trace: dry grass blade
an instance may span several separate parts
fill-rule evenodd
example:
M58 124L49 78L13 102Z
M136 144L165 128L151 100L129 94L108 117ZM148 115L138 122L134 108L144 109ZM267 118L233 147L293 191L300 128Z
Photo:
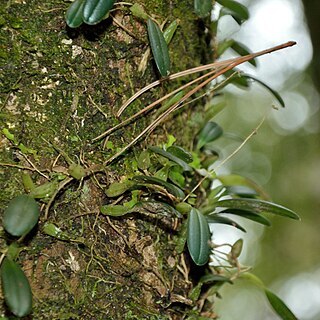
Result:
M224 66L218 70L214 70L208 73L213 75L185 94L181 99L181 100L171 106L161 115L147 127L135 138L127 145L118 152L105 161L104 166L110 163L120 156L146 134L151 132L165 119L173 112L179 108L183 103L185 101L196 92L208 84L216 78L228 71L239 65L256 57L278 50L291 46L295 45L295 42L291 41L281 45L268 49L239 58L227 60L223 62L220 62L219 67ZM132 101L132 98L130 103L140 95L146 91L145 88L149 89L153 87L155 83L160 83L160 81L157 81L147 86L143 89L132 97L135 97ZM184 71L187 75L190 70L195 70L196 68L199 72L199 68L203 68L206 66L201 66L203 67L199 67ZM217 67L217 62L214 67L213 64L208 65L207 64L207 69ZM204 76L199 78L203 79ZM192 71L193 73L198 71ZM204 75L208 77L208 74ZM149 106L145 108L149 108Z
M122 105L117 114L117 117L120 117L124 110L136 99L141 95L147 91L161 84L162 82L172 80L184 76L203 71L216 68L228 66L229 65L235 63L238 65L242 63L253 59L259 56L263 55L292 46L297 43L293 41L289 41L289 42L267 49L241 57L230 59L223 61L216 62L209 64L193 68L186 70L170 75L164 79L155 81L140 90L130 98Z

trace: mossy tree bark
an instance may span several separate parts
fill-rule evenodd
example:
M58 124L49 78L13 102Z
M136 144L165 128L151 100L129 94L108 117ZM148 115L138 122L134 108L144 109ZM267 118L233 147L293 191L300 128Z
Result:
M8 128L23 145L36 151L36 154L21 151L2 135L0 162L14 165L0 167L1 199L1 213L11 198L24 192L21 176L23 167L32 167L31 163L44 174L28 170L36 184L46 183L46 178L55 179L59 170L68 167L66 153L74 163L80 163L86 168L101 163L134 138L150 121L152 115L146 115L136 122L112 135L107 144L102 142L92 143L92 139L118 122L114 115L124 101L140 88L159 78L153 62L149 57L145 74L138 71L142 56L148 48L148 42L145 22L133 17L127 7L111 13L123 27L110 18L95 26L83 26L76 30L67 29L63 18L68 4L61 0L33 1L11 0L0 8L0 44L1 80L0 84L1 128ZM98 173L79 181L73 180L61 190L50 207L48 219L66 233L70 240L62 241L46 236L42 231L44 217L36 230L24 241L25 249L19 256L19 261L29 278L34 296L34 309L30 319L181 319L186 311L195 305L187 296L193 285L183 258L175 250L175 231L163 227L158 221L140 216L112 219L99 214L100 205L114 201L106 197L104 190L114 181L118 181L132 171L132 160L141 148L166 140L168 133L173 134L181 145L188 146L192 141L195 128L186 124L193 113L190 108L164 124L154 133L119 159ZM170 45L170 54L172 61L172 73L202 64L208 55L203 23L199 22L193 11L193 1L163 0L140 0L147 12L161 22L179 19L180 25ZM123 116L128 117L143 106L178 86L176 82L163 84L159 89L144 95L140 101L130 106ZM2 232L1 243L3 247L12 240Z

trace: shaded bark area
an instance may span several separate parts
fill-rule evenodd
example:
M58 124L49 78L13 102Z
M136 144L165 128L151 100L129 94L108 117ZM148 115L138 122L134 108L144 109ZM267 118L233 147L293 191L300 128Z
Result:
M0 26L0 85L1 129L8 128L18 141L36 152L24 153L2 135L0 143L0 161L15 167L0 166L0 183L2 187L0 207L2 213L10 199L24 192L21 176L23 170L16 166L30 167L31 163L53 181L60 173L52 168L68 168L68 158L86 167L102 163L118 149L131 141L150 121L149 115L111 136L107 143L92 143L93 138L119 122L114 115L124 101L137 90L158 77L152 59L148 59L145 75L137 71L142 57L148 47L148 42L145 23L132 16L127 7L113 12L114 16L130 33L109 18L96 26L84 26L76 30L66 29L64 15L68 5L64 1L52 0L44 2L39 0L25 1L8 1L1 9ZM34 294L34 309L30 319L181 319L186 311L195 305L187 296L192 288L183 256L178 254L175 249L176 231L163 225L159 221L141 216L111 219L98 213L100 206L113 200L106 197L104 191L110 184L133 172L132 162L138 149L167 139L167 133L173 134L183 146L192 143L192 135L195 127L185 125L192 113L190 109L168 122L132 151L102 171L81 181L74 180L60 192L50 208L48 220L56 225L69 236L63 241L49 237L42 232L44 221L43 217L37 229L25 241L25 250L19 255L19 261L28 277ZM180 25L170 45L173 72L199 65L208 51L203 46L206 39L202 28L193 12L192 1L160 1L146 0L141 2L149 13L159 21L179 19ZM129 116L156 98L177 87L179 82L163 84L159 89L147 94L127 110L124 116ZM36 184L42 184L47 180L35 170L30 175ZM3 247L11 240L3 233L0 240Z

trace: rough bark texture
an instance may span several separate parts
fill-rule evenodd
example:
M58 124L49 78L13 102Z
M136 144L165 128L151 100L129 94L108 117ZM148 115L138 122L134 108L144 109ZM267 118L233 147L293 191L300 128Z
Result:
M42 1L38 0L12 0L2 4L0 20L0 104L1 110L0 117L1 129L8 128L22 144L36 151L36 155L24 154L37 168L46 169L46 175L54 179L53 167L68 167L66 160L50 143L55 144L74 161L86 166L102 163L118 149L128 143L150 120L150 116L146 116L130 126L112 135L107 146L100 142L91 144L92 139L118 122L114 115L121 105L132 93L158 77L153 61L149 58L145 75L138 72L138 66L144 53L148 47L146 24L131 15L127 7L112 13L135 37L131 35L109 18L96 26L83 26L76 30L66 28L64 14L69 4L59 0ZM25 251L20 254L19 261L29 278L34 296L33 312L29 319L181 319L186 309L191 308L193 303L187 298L193 283L176 266L181 264L181 256L175 252L174 232L164 227L157 221L140 217L110 219L98 213L100 205L111 202L103 192L110 183L119 180L131 171L131 163L137 149L166 139L166 133L173 133L184 146L191 140L193 128L185 125L190 114L189 110L166 123L138 146L101 172L81 181L74 180L60 192L50 208L48 220L63 230L71 240L62 241L46 236L42 231L43 217L37 229L25 242ZM193 12L193 1L165 0L141 0L148 13L154 15L159 21L180 19L180 25L170 45L173 72L200 65L206 52L203 29ZM22 170L12 167L0 166L1 199L0 204L1 213L13 197L24 192L21 176ZM30 167L30 162L2 135L0 162ZM125 117L177 86L176 82L166 84L146 95L126 111ZM45 179L34 170L32 177L37 184L45 183ZM0 241L3 247L11 240L3 233ZM6 309L1 305L1 312Z

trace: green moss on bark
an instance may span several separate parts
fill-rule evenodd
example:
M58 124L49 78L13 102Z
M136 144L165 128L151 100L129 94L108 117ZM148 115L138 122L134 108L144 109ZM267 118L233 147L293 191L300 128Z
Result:
M104 149L102 143L91 143L92 138L119 122L114 115L124 101L136 91L157 78L153 62L149 59L145 76L137 71L142 56L148 47L145 24L132 17L127 9L115 13L117 20L137 36L133 38L109 19L96 26L84 26L76 30L68 30L63 19L68 3L59 0L41 1L17 1L8 1L7 6L0 8L0 118L1 128L8 128L25 145L37 151L37 157L27 156L38 168L51 170L53 165L68 166L62 156L57 160L58 153L50 143L56 144L76 162L80 160L87 165L103 163L117 148L126 145L148 122L148 116L143 117L128 129L121 130L110 137L113 149ZM34 309L31 319L165 319L170 316L177 320L190 306L181 303L175 308L171 307L170 295L174 294L186 297L191 286L171 264L179 259L168 231L158 226L157 222L131 218L109 220L99 214L99 207L108 200L99 186L105 187L127 173L120 160L93 179L87 179L82 183L75 181L59 194L50 211L49 220L68 233L72 241L62 242L41 234L42 222L29 240L26 252L20 256L20 260L30 279L34 294ZM147 12L160 21L179 19L180 25L170 45L170 55L172 59L172 73L200 64L203 58L201 33L202 29L192 11L192 1L161 1L147 0L142 2ZM0 166L0 183L3 187L0 196L1 213L10 199L23 191L20 169ZM31 166L10 142L2 135L0 162L23 166ZM147 140L153 143L166 139L165 132L173 134L185 128L186 114L180 114L177 121L169 121ZM125 112L126 117L178 84L169 83L145 95ZM191 130L184 130L183 143L191 141ZM43 183L43 179L34 172L33 177L37 183ZM134 157L134 153L128 153L125 157Z

